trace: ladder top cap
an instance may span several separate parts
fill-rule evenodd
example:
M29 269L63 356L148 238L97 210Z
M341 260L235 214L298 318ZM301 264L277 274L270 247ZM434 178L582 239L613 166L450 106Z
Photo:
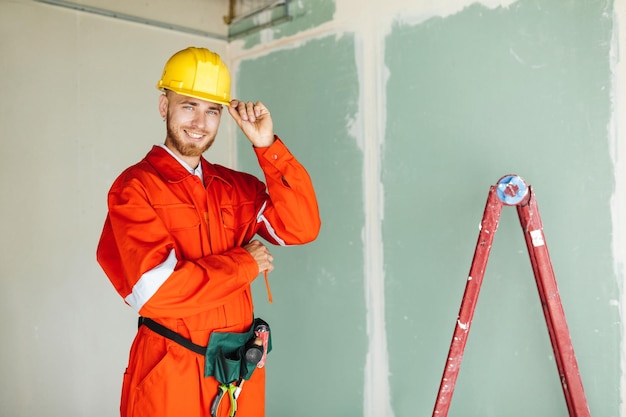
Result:
M517 175L512 174L503 176L498 182L496 188L497 194L502 203L506 205L517 205L524 201L528 193L529 188L523 178Z

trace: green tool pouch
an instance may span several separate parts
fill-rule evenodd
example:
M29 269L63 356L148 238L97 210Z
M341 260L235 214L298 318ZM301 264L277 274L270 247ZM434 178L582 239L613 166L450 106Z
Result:
M255 332L260 326L264 326L269 329L268 324L260 318L256 318L251 327L247 332L240 333L230 332L213 332L210 337L206 351L205 364L205 377L213 377L222 384L230 384L241 379L249 379L257 366L258 360L254 361L249 360L257 356L254 350L260 348L252 343L256 337ZM271 334L270 332L267 345L266 353L271 352Z

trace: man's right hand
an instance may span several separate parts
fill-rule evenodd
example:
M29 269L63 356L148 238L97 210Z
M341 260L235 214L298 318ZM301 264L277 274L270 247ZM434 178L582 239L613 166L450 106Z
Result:
M271 272L274 268L273 261L273 257L270 253L267 247L258 240L254 240L243 246L243 248L251 254L257 263L259 267L259 273L266 271Z

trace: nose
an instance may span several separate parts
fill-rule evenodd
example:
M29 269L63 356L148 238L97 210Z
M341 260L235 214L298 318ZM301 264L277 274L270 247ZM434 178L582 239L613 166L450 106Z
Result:
M205 112L200 111L196 111L193 116L192 123L193 126L201 129L205 128L206 124L206 116Z

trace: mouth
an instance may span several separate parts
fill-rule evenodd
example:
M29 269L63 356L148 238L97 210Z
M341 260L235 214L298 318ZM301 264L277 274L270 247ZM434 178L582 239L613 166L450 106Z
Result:
M201 141L205 136L205 134L204 133L200 133L194 132L188 130L184 130L184 131L189 138L195 141Z

